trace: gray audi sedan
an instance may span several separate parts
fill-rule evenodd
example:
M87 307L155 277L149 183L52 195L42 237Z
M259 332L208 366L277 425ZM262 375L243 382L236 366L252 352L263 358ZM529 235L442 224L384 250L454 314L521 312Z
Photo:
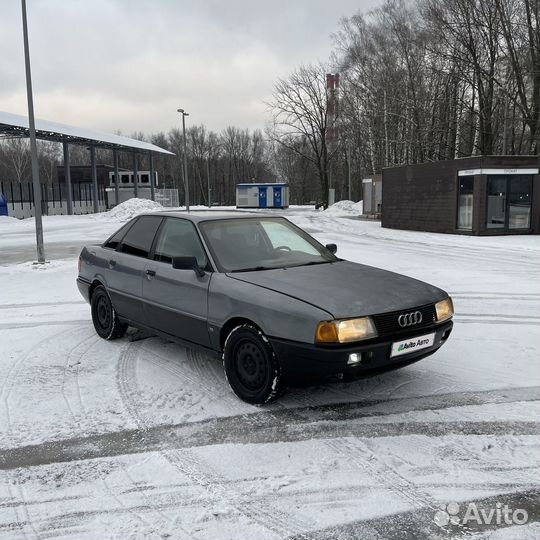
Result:
M384 270L337 258L335 244L323 245L285 218L252 213L207 211L198 213L162 212L140 215L128 222L102 244L84 247L79 259L78 289L90 305L95 331L106 340L123 337L129 324L160 336L222 355L226 379L238 397L250 403L260 404L275 400L288 384L327 375L355 376L365 372L398 368L419 360L437 351L448 338L452 329L453 303L446 292L424 282Z

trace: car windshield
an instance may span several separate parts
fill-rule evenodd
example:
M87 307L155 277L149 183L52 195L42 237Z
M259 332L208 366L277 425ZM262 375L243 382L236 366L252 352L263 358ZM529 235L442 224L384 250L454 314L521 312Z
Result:
M283 218L243 218L206 221L198 224L217 263L224 272L231 272L254 271L334 262L338 260L331 252L300 229Z

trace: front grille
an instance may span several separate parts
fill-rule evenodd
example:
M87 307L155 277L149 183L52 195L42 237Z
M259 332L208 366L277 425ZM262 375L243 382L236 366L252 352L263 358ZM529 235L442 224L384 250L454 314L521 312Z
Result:
M436 320L435 308L433 304L429 304L421 307L407 309L373 316L373 318L379 336L382 336L399 333L409 333L412 331L433 325ZM398 319L400 315L409 313L419 311L422 315L422 321L419 323L404 327L399 326Z

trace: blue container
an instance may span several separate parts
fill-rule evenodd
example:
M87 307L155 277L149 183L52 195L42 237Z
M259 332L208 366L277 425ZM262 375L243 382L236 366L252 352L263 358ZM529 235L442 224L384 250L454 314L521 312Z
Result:
M0 194L0 216L8 216L8 210L7 199L1 192Z

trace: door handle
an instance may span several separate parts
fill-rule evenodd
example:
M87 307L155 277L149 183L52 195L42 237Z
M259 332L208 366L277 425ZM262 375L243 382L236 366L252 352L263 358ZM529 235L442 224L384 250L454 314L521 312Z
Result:
M111 259L111 260L108 261L108 264L110 268L112 268L116 266L116 261Z
M146 275L150 277L154 277L156 274L157 273L153 270L149 269L146 270Z

